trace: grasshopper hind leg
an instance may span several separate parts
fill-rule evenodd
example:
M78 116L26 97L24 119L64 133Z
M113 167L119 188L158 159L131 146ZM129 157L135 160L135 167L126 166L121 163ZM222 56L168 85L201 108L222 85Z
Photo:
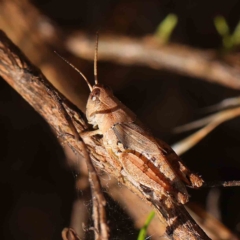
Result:
M198 175L189 170L185 165L177 154L173 151L171 147L164 142L158 139L157 140L158 144L167 152L168 156L167 155L168 160L175 171L182 181L188 186L192 188L201 188L204 182L202 178Z

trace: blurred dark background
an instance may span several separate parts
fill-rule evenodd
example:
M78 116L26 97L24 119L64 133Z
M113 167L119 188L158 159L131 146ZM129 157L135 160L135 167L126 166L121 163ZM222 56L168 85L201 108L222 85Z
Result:
M0 168L1 204L1 227L0 236L4 239L60 239L60 233L63 227L68 226L72 207L72 202L75 197L74 180L74 172L66 166L64 153L45 121L11 88L2 80L0 84L0 124L1 133L0 137L1 149ZM171 42L187 45L202 49L219 49L222 41L213 24L213 18L217 15L223 15L233 30L240 19L240 1L216 1L168 0L158 1L154 0L142 1L80 1L76 0L60 1L55 0L49 1L32 1L37 7L58 24L67 32L76 29L93 34L100 29L100 35L107 33L139 37L154 33L159 23L170 13L176 14L179 19L177 26L172 35ZM99 62L99 77L101 82L111 86L118 97L130 108L135 111L141 120L154 132L156 136L171 144L176 142L190 133L186 133L177 135L172 133L173 128L204 116L200 110L229 97L238 96L239 92L219 85L165 71L154 70L146 67L125 66L107 62ZM240 180L240 174L240 136L239 117L221 125L195 147L181 157L188 167L202 175L205 180ZM240 236L240 188L220 189L219 208L223 223ZM129 227L130 219L124 215L123 211L109 199L109 221L115 224L111 239L136 239L137 231ZM210 189L196 191L190 190L191 200L205 207ZM92 76L92 62L84 60L89 66L89 71L84 72L90 80ZM118 227L114 222L118 217L120 223ZM123 222L128 224L127 229ZM124 237L121 232L126 232Z

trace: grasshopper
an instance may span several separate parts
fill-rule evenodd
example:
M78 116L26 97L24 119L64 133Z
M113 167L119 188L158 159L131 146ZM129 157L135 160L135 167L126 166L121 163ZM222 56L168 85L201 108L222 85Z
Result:
M97 75L97 63L98 41L96 41L96 45L94 61L94 68L95 84L92 86L82 72L65 59L59 55L61 58L77 71L85 80L91 92L88 99L86 107L86 116L88 121L96 130L89 132L90 135L101 135L103 144L113 162L121 165L123 176L124 174L144 190L150 189L161 199L162 196L171 198L176 204L185 204L190 199L185 185L187 185L193 188L199 188L203 185L203 181L201 177L193 173L183 164L181 160L171 147L161 140L155 138L150 132L137 118L135 114L116 98L110 88L98 83Z
M160 195L171 196L174 201L180 204L185 204L189 197L187 192L186 185L196 188L202 187L203 181L201 177L193 173L185 167L175 152L165 142L156 139L142 123L137 119L136 115L123 104L115 97L110 89L100 84L96 81L89 96L86 108L86 116L89 123L98 129L91 134L97 134L102 136L104 146L111 158L119 162L126 173L135 181L146 187L152 189Z

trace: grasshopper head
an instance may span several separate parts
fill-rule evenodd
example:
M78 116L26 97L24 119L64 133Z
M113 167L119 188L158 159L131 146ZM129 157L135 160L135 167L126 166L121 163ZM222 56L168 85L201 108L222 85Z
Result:
M103 133L113 126L118 123L125 122L125 123L129 122L133 122L136 118L135 114L131 111L116 98L110 88L104 86L96 83L93 87L87 102L86 111L86 115L88 122L94 126L99 128Z
M86 116L90 124L94 126L100 125L99 124L99 119L104 117L104 114L107 114L112 109L117 106L116 100L115 102L114 100L115 98L110 88L107 87L99 84L95 85L94 85L92 90L89 96L86 108Z

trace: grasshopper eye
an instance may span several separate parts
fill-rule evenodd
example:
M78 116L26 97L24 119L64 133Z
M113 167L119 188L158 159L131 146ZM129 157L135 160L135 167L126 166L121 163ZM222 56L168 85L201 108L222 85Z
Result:
M98 99L100 95L100 89L94 89L91 94L91 100L94 101Z

